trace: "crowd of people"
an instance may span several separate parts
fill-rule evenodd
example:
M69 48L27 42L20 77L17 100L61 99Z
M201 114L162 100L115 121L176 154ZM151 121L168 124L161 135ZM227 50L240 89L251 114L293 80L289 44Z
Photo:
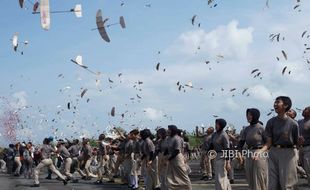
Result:
M202 180L215 180L215 190L230 190L234 180L234 170L244 168L247 182L251 190L260 190L275 189L284 190L296 188L298 181L298 174L302 177L307 178L310 188L310 107L306 107L302 113L303 119L296 121L296 112L291 109L292 105L291 98L284 96L279 96L274 103L274 110L277 115L268 120L264 128L264 123L260 121L260 111L255 108L246 109L246 118L249 124L241 130L239 135L230 129L225 130L226 120L220 118L215 120L215 127L209 127L204 135L201 146L190 148L188 137L174 125L170 125L166 128L158 128L154 136L149 129L140 130L135 129L125 134L116 129L118 135L116 139L101 133L96 141L97 145L92 147L89 139L85 138L81 140L67 140L48 138L44 139L42 145L34 146L31 142L25 143L10 144L8 148L2 152L0 159L1 171L5 171L17 177L23 174L25 178L30 178L34 179L33 187L40 187L39 177L40 171L47 166L47 179L51 179L53 173L66 185L70 179L74 184L82 180L90 180L94 178L96 184L109 183L114 183L116 178L120 178L122 183L133 189L137 189L141 186L147 190L192 190L190 176L191 170L189 163L189 159L200 159ZM145 183L139 183L141 179Z

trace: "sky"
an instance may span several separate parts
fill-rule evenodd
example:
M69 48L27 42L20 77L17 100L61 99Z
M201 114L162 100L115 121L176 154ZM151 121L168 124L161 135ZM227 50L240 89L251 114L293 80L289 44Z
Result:
M208 0L127 0L123 1L95 0L90 1L74 0L59 1L50 0L50 11L70 10L77 4L82 4L83 18L76 18L73 13L51 14L51 27L49 31L43 30L40 25L40 16L31 13L32 6L29 1L25 1L25 8L21 9L17 1L3 0L0 9L0 78L2 82L0 86L0 127L1 145L13 140L7 133L3 121L8 117L5 111L10 110L17 114L20 119L18 124L10 126L16 130L17 140L30 140L40 142L44 137L53 136L58 138L71 137L97 137L99 133L109 130L113 126L120 126L127 130L149 128L153 130L158 126L166 127L170 124L174 124L181 128L191 132L198 126L207 126L214 125L215 115L225 119L238 130L247 124L245 114L246 108L257 107L261 112L261 122L266 123L274 114L268 115L273 106L274 99L280 95L291 96L294 108L302 109L309 105L310 71L308 44L310 32L301 37L304 31L309 30L310 2L293 0L270 0L267 8L265 0L216 0L208 6ZM108 24L117 23L121 15L125 18L126 28L122 29L119 24L106 29L111 40L110 44L103 41L97 30L90 30L96 27L96 11L102 9L103 18L109 18ZM93 71L102 72L100 76L93 74L71 62L78 55L83 56L83 64ZM13 50L11 38L18 31L19 44L18 50L23 51L23 55ZM279 41L270 39L270 34L280 34ZM109 114L115 106L115 118ZM80 93L87 88L85 95L81 98ZM196 15L194 26L190 20ZM251 75L254 68L259 70ZM283 75L283 67L288 67ZM159 71L155 68L160 62ZM182 87L180 92L177 81ZM260 71L260 76L253 78ZM299 111L297 118L302 118ZM24 45L24 40L30 43ZM137 84L140 80L144 84Z

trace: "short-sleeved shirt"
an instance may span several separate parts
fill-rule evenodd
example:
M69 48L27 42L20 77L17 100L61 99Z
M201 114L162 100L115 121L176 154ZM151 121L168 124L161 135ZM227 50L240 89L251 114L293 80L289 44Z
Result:
M72 157L78 157L79 156L80 146L76 144L77 145L72 145L71 148L70 146L68 150Z
M125 146L127 142L127 140L123 141L119 144L119 152L120 154L124 154L125 152Z
M51 158L52 151L53 153L55 150L51 145L43 144L41 150L42 157L43 159L47 159Z
M103 142L100 142L98 146L98 155L105 155L107 151L106 150L106 146L101 143Z
M157 145L156 148L158 151L164 153L168 148L169 144L168 143L168 139L167 138L159 140Z
M298 140L299 135L299 131L297 122L289 117L282 118L276 117L272 117L274 118L269 119L266 126L265 133L267 138L271 138L272 140L272 145L276 145L289 146L296 145Z
M258 124L251 125L245 128L241 136L241 141L245 141L245 142L249 148L253 147L257 147L262 146L265 144L266 140L265 132L264 128L261 124L257 123Z
M86 158L90 158L92 155L92 149L90 145L85 145L87 146L83 146L81 151L83 152L83 157Z
M133 150L135 154L140 154L141 152L141 145L139 141L134 141L133 144Z
M65 159L70 157L70 154L68 150L65 146L64 147L63 145L59 147L58 151L61 157Z
M15 157L20 157L20 150L16 148L14 148Z
M300 137L301 135L304 139L305 140L303 145L310 145L310 119L307 120L303 119L299 121L298 121L300 133Z
M153 142L152 142L150 138L146 138L144 141L143 146L143 155L144 153L147 157L150 153L151 152L155 153L155 146Z
M129 154L133 153L134 149L134 141L132 140L128 140L125 145L125 154Z
M169 143L168 147L168 151L170 155L176 150L180 150L178 151L181 152L183 148L182 141L180 137L176 135L172 137L171 137L168 142Z
M223 152L221 151L226 150L230 148L230 144L228 135L227 134L227 133L222 130L223 131L213 133L212 137L211 138L211 142L213 145L213 147L216 152Z
M202 149L203 151L207 151L209 149L209 145L211 140L212 135L205 135L203 140Z

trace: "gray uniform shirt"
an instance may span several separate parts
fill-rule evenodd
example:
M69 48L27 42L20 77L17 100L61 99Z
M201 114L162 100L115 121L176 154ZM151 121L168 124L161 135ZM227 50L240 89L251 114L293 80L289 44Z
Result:
M258 124L251 125L245 128L241 136L241 141L245 141L245 142L249 148L253 147L257 147L262 146L265 144L266 140L265 132L264 128L261 124L257 123ZM242 147L244 145L243 143ZM240 148L242 148L241 146Z
M43 159L47 159L51 158L52 151L53 153L55 150L51 145L43 144L41 150L42 157Z
M304 140L305 140L303 145L310 145L310 119L308 120L303 119L299 121L298 121L300 133L300 136L303 136Z
M90 145L86 145L84 146L83 146L81 151L83 152L83 157L89 159L92 155L92 149Z
M297 122L289 117L282 119L278 117L274 117L269 120L268 121L266 126L265 133L267 137L272 139L272 145L276 145L289 146L296 145L299 135L298 125Z
M203 151L207 151L209 149L209 145L211 140L212 135L205 135L203 140L202 149Z
M98 155L102 156L106 154L106 146L101 143L103 142L100 142L98 148Z
M63 145L59 147L58 151L60 155L63 159L69 158L70 156L70 154L68 150L65 146L63 146Z
M150 153L151 152L155 153L155 146L153 142L152 142L150 138L146 138L144 141L143 146L143 153L148 157Z
M129 154L133 153L134 149L134 144L133 140L128 140L125 145L125 154Z
M77 143L76 145L72 145L71 148L70 146L68 150L72 157L78 157L79 155L80 147Z
M159 141L158 142L156 149L163 153L168 149L168 144L169 146L168 141L168 139L166 138L167 139L162 139Z
M182 141L182 139L177 135L176 135L171 138L169 138L168 143L169 143L168 147L168 151L170 155L176 150L179 150L180 154L183 148Z
M217 152L222 152L222 150L226 150L230 148L230 145L229 138L226 132L222 130L223 131L213 133L212 138L211 136L211 141L210 141L213 145L214 150Z

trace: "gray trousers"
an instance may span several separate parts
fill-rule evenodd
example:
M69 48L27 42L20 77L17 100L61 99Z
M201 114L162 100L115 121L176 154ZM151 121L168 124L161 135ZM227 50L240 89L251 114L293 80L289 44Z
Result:
M268 165L267 158L262 156L257 160L253 160L251 156L251 154L250 154L246 156L245 161L245 170L247 181L251 190L267 190L268 178ZM248 150L252 153L254 153L256 151L254 150Z
M222 157L223 155L222 153L218 153L215 159L215 179L215 190L231 190L231 186L227 176L227 171L225 167L226 167L226 161L224 157Z
M17 165L16 169L14 173L15 174L20 174L20 172L22 165L20 158L21 157L16 157L15 156L14 161Z
M302 164L305 170L307 176L309 187L310 185L310 146L305 146L307 147L303 147L301 150L302 154L301 152L302 158Z
M99 181L103 179L103 176L102 171L107 167L105 167L107 164L109 159L108 155L106 156L107 160L104 159L104 156L100 155L99 157L98 155L98 162L97 173L98 177L97 180L99 180Z
M268 168L268 189L271 190L292 190L296 189L297 184L298 182L296 164L297 166L295 150L292 148L281 148L271 147L269 151Z
M203 176L205 176L212 177L212 170L211 159L206 155L206 151L203 151L201 157L201 162L200 164Z
M65 180L65 178L55 167L53 163L52 159L43 159L38 165L35 169L34 172L34 182L35 184L39 184L39 175L41 168L46 167L47 167L54 173L63 180Z
M64 160L64 164L63 162L64 169L64 173L67 177L71 178L72 176L72 174L70 172L72 161L73 160L69 157L65 159Z
M155 188L159 188L160 186L160 184L158 174L158 157L156 157L152 162L152 164L148 167L149 166L145 166L146 171L146 182L145 184L146 188L144 189L149 190L153 190ZM145 163L146 165L146 162Z
M186 170L186 165L184 161L184 158L182 153L179 153L175 158L169 161L167 168L167 175L165 184L166 184L168 190L192 190L191 183L190 179Z

